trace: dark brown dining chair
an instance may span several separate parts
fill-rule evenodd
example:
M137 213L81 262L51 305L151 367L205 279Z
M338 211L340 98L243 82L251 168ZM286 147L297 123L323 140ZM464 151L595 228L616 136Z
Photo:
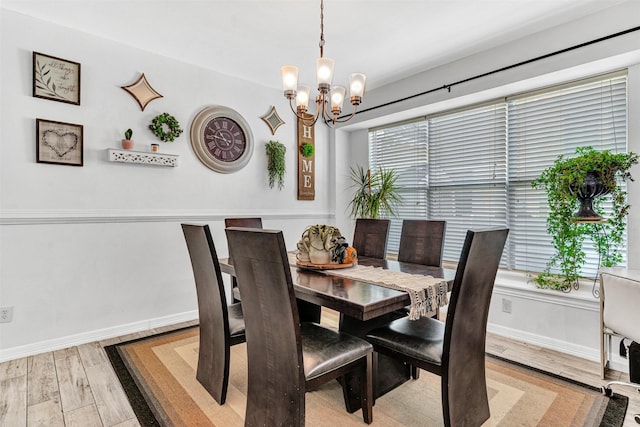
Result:
M369 219L357 218L355 228L353 242L352 246L356 249L358 256L368 257L382 259L386 258L387 243L390 224L390 220L386 219Z
M485 371L485 347L487 319L492 291L500 260L508 233L508 228L488 231L468 231L466 237L455 276L453 288L447 312L446 323L426 316L412 322L406 317L395 320L386 325L369 332L366 337L374 346L375 354L380 353L441 376L441 390L444 426L479 426L490 417L487 394ZM377 363L374 355L374 373Z
M443 254L445 232L446 228L446 221L436 220L408 220L404 219L402 225L398 256L398 261L424 265L441 267Z
M208 225L195 225L181 224L191 261L196 287L199 316L199 351L196 378L219 404L225 404L228 385L230 356L230 346L245 342L245 328L242 310L240 303L227 305L227 301L219 263L212 237Z
M233 227L252 228L263 229L262 219L259 217L232 217L230 218L225 218L225 228ZM234 275L232 278L232 294L233 302L239 302L240 300L239 294L237 286L237 280Z
M432 266L441 267L443 254L446 225L446 221L436 220L410 220L404 219L402 225L398 256L397 261ZM419 371L417 367L411 366L411 376L415 379L419 378ZM439 306L430 315L437 319L439 315ZM410 307L406 307L404 311L408 312Z
M305 426L305 393L317 389L320 385L343 376L347 373L352 373L360 378L360 390L364 421L368 424L372 421L373 386L372 381L372 346L364 340L311 322L300 323L298 310L284 238L281 231L237 228L227 228L226 232L241 293L246 325L248 368L248 384L245 426Z

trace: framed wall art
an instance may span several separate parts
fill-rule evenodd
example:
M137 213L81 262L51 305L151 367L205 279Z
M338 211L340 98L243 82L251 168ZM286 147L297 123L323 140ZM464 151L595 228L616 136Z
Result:
M76 166L83 166L83 126L81 125L40 119L36 119L36 158L38 163L43 163L58 164Z
M51 56L36 52L33 52L33 96L46 99L78 105L80 105L81 64Z
M136 100L143 112L148 103L156 99L164 97L160 93L155 90L148 82L144 73L142 73L138 80L132 84L125 86L120 87L126 91Z

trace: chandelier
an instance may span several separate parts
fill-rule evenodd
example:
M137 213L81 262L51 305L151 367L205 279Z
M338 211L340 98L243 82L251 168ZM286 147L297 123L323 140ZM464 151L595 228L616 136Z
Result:
M331 86L334 66L334 60L323 56L324 40L324 1L321 0L320 11L320 56L316 61L316 67L318 90L316 98L316 114L307 113L311 89L307 86L298 86L298 67L289 65L281 67L284 95L288 100L293 113L308 126L313 126L320 116L326 125L330 126L350 120L355 114L358 106L361 102L364 94L366 75L359 73L354 73L349 76L350 94L350 102L354 106L352 114L339 120L339 116L342 111L346 89L340 86ZM293 108L293 101L294 97L296 101L296 109Z

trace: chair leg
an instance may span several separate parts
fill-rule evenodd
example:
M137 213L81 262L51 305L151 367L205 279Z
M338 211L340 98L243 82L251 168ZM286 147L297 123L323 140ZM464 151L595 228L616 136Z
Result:
M411 378L416 380L420 378L419 377L420 371L418 367L411 365Z
M363 364L363 368L361 384L361 404L363 415L363 419L366 424L371 424L373 420L373 358L373 354L369 352Z

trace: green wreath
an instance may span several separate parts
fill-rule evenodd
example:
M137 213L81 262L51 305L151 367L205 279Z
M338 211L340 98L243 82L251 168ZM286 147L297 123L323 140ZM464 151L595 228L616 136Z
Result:
M163 113L154 118L148 128L154 133L154 135L164 142L173 142L183 131L180 127L179 122L171 115L167 113Z
M314 155L314 146L309 143L305 143L300 147L300 151L303 156L303 157L308 158Z

